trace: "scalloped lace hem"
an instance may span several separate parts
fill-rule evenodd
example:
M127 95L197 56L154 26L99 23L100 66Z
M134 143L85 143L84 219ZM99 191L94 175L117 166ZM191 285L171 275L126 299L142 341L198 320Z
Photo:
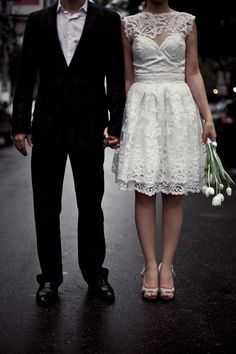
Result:
M170 184L164 183L157 183L154 185L148 185L144 183L141 183L133 181L126 182L119 180L116 181L116 182L120 191L136 191L143 194L150 196L152 196L158 193L170 194L175 195L186 195L189 193L200 193L203 185L194 183L190 183L175 185L177 184L168 183Z

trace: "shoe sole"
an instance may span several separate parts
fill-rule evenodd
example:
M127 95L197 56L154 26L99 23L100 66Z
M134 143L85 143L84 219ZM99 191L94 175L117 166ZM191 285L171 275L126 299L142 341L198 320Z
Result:
M57 303L59 299L58 293L57 295L55 295L51 297L49 297L51 298L47 300L49 301L42 301L36 297L36 302L38 306L43 307L48 307L53 305Z
M145 301L150 302L154 302L158 300L158 295L155 297L153 298L149 297L151 298L147 297L145 297L142 293L142 299Z
M95 298L96 299L104 303L109 304L113 304L115 301L115 296L110 298L105 298L101 295L97 293L97 292L90 288L89 287L88 292L89 297Z

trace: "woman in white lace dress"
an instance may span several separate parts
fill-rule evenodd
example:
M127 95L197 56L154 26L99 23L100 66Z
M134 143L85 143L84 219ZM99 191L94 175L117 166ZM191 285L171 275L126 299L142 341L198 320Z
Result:
M168 4L168 0L148 0L146 7L141 13L124 18L123 25L124 32L123 37L125 56L127 96L122 133L120 149L116 150L113 162L113 169L120 190L135 190L135 218L138 233L145 260L142 291L143 297L149 300L156 299L159 293L162 299L169 300L174 298L175 291L173 280L173 261L179 239L182 223L182 196L192 192L199 192L203 184L205 149L205 144L208 137L214 141L216 137L214 125L209 107L202 77L199 69L197 47L197 31L193 15L183 12L178 12L171 9ZM162 258L158 268L156 257L156 222L155 199L158 192L162 195Z

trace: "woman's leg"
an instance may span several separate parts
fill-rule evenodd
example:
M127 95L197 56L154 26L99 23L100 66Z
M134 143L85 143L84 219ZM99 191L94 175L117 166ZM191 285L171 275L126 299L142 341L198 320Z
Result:
M182 196L170 195L162 194L163 211L162 212L162 264L160 270L160 287L167 288L173 288L173 280L172 275L171 268L175 254L179 241L182 224L183 217Z
M136 225L141 247L144 255L145 263L144 286L150 288L157 288L158 284L158 278L156 255L156 207L155 209L156 201L156 196L149 196L136 192L135 197L135 217ZM152 295L150 293L150 298Z

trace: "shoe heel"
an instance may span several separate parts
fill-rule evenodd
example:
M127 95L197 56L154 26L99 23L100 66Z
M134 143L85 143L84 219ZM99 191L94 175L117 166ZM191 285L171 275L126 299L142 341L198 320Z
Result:
M159 291L160 293L160 298L165 301L170 301L174 299L175 297L175 287L173 286L172 288L168 288L160 287ZM176 275L173 265L171 265L171 270L173 279ZM158 269L160 275L160 271L162 263L160 263Z
M154 288L148 288L143 285L142 284L142 289L141 294L142 292L142 298L147 301L155 301L157 298L158 297L159 289L158 287ZM144 266L141 272L140 271L140 275L143 279L144 278L145 268ZM154 295L152 296L147 296L148 292L149 294L151 293Z
M145 268L144 266L141 272L140 271L140 276L143 277L144 277L145 269Z

